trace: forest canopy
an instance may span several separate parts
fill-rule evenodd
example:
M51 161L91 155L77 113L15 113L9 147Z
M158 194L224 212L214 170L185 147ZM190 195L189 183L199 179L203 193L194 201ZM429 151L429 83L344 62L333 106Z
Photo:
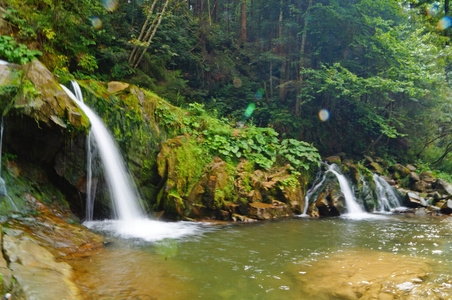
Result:
M303 140L313 144L324 156L344 152L350 155L373 154L400 161L416 160L452 173L452 142L450 73L451 69L450 31L452 22L448 1L340 0L105 0L2 0L0 4L1 25L0 58L18 63L25 63L36 56L60 77L84 79L89 78L105 81L118 80L133 83L156 92L176 105L185 106L195 102L202 104L214 116L228 119L233 123L272 127L284 138Z

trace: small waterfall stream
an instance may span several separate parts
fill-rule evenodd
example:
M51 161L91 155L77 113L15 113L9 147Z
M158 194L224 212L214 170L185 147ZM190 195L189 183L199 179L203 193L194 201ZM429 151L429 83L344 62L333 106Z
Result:
M396 191L388 184L389 183L377 174L373 174L373 179L375 183L376 187L376 191L378 196L379 201L379 205L378 209L380 212L389 211L393 209L401 206Z
M9 201L11 205L11 208L15 209L13 210L18 210L17 206L8 194L5 180L1 177L1 173L2 167L1 169L2 159L2 155L3 139L4 125L3 121L3 117L1 118L0 137L0 196L6 197Z
M365 209L358 203L350 182L340 171L339 167L335 164L324 164L326 167L323 172L322 170L318 173L311 188L307 192L305 198L305 204L303 213L300 217L306 217L309 209L309 201L316 202L311 198L318 196L321 191L326 188L327 182L328 174L333 174L339 183L340 189L344 196L347 213L342 215L351 218L366 218L372 216L366 212ZM369 192L375 196L373 196L376 209L375 212L388 212L397 208L401 207L399 196L394 188L385 180L377 174L373 174L373 181L375 185L375 189L374 192ZM364 187L370 187L370 182L365 181L363 176L361 180ZM366 197L364 194L360 196Z

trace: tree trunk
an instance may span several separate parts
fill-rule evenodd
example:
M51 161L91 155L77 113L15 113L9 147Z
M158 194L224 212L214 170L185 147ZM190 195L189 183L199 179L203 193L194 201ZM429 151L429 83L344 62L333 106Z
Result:
M284 80L286 72L286 64L287 64L285 55L284 46L282 41L283 37L283 0L280 0L279 24L278 34L279 44L278 46L279 50L278 52L282 59L281 66L280 76L279 95L279 99L280 101L284 101L285 97L285 89L284 84L285 80Z
M312 0L309 0L308 8L307 8L305 16L304 25L302 36L301 46L300 53L300 72L299 82L300 90L300 94L297 98L296 103L295 112L297 116L301 115L301 93L303 86L303 76L301 73L303 71L304 65L304 58L306 41L308 25L309 21L309 13L312 6Z
M247 41L247 27L246 8L246 0L242 0L241 7L240 29L240 40L242 45L244 45Z

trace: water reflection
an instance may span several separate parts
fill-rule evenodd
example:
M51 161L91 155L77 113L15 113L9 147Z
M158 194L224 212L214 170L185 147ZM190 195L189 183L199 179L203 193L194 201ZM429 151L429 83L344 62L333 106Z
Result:
M135 248L131 254L122 254L123 246L107 250L108 255L100 255L93 261L82 263L86 271L81 278L88 278L92 272L100 277L116 273L128 278L115 281L126 289L132 285L137 292L161 291L158 285L170 287L177 292L183 287L186 299L322 299L332 299L348 295L349 299L358 299L360 295L405 299L425 298L430 299L446 299L452 291L451 248L452 222L431 218L412 218L404 216L386 216L381 219L349 220L340 218L320 219L302 219L252 224L238 224L220 227L213 231L206 232L201 236L188 236L181 240L175 239L141 245ZM90 285L100 291L105 288L95 277L83 282L95 281ZM179 299L178 293L169 293L161 299ZM155 276L162 281L155 286L154 281ZM136 287L147 284L152 287L144 289ZM133 262L126 256L133 255ZM382 287L379 291L375 290L377 285ZM170 275L162 277L161 272Z

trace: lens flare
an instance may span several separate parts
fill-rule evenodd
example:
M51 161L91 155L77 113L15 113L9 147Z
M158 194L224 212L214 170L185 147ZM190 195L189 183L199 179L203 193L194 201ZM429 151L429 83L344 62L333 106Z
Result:
M253 113L256 107L254 103L250 103L247 108L244 114L245 117L247 118L251 117L251 116Z
M329 111L325 109L321 109L319 112L319 119L323 122L327 121L329 119L329 115L330 115Z
M100 29L102 26L102 21L97 17L92 17L91 19L91 23L94 28L96 29Z
M116 10L118 6L118 1L116 0L103 0L102 2L104 7L107 11L112 12Z
M242 86L242 82L241 79L237 78L233 80L233 84L235 88L240 88Z
M265 92L264 89L260 88L262 89L258 89L255 94L255 98L256 100L260 100L263 96Z
M437 16L439 9L438 5L434 5L430 7L427 7L425 8L426 14L428 17L435 18Z
M451 26L452 22L452 19L449 17L443 17L443 18L439 20L437 24L437 28L440 30L444 30Z

